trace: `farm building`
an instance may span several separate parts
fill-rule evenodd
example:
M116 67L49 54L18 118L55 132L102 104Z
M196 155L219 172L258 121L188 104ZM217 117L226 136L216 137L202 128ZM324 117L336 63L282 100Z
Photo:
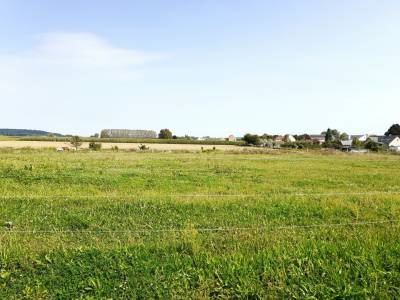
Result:
M103 138L157 138L157 135L155 131L149 130L139 130L119 129L103 129L101 132L100 137Z

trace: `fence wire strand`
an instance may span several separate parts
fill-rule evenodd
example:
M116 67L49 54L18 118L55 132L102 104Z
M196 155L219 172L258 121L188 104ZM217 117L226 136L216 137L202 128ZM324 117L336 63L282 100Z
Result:
M322 196L341 196L345 195L350 196L387 195L400 195L400 191L378 191L356 192L330 192L318 193L296 192L296 193L277 191L279 192L257 193L248 193L226 194L209 194L205 193L187 194L176 194L172 193L160 195L146 194L122 195L52 195L54 196L48 195L39 196L29 195L8 196L6 195L0 196L0 200L9 200L27 198L32 200L49 199L56 199L54 200L62 199L66 200L83 199L103 199L118 200L156 197L184 198L196 198L205 197L220 198L239 197L237 198L246 197L258 197L281 196L317 197Z
M213 232L224 232L247 231L288 230L305 229L322 228L345 227L365 226L380 225L384 224L389 225L400 223L400 218L395 220L382 220L364 221L356 222L334 223L308 224L273 225L268 225L253 227L221 227L207 228L203 227L197 228L168 228L142 229L116 230L12 230L14 229L0 231L3 234L86 234L103 234L126 233L152 233L175 232L185 232L196 231L200 233Z

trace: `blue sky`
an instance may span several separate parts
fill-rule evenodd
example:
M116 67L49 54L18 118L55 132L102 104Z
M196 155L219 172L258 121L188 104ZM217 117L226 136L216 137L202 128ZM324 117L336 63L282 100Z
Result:
M170 128L175 134L226 136L232 133L239 136L247 132L258 133L318 133L329 127L352 133L383 133L391 124L400 122L400 37L400 1L343 0L329 1L319 0L233 1L214 0L206 1L132 1L70 0L66 1L20 0L0 0L0 101L2 112L0 127L42 129L56 132L89 135L106 128L152 129Z

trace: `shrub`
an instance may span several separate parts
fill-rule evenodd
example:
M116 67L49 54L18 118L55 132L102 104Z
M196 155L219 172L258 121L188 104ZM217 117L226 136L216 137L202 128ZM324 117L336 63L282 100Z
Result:
M363 144L358 138L354 137L352 141L352 147L359 149L363 147Z
M380 147L378 143L369 138L368 138L364 145L365 149L372 150L370 151L378 152Z
M102 144L101 143L91 142L89 144L89 149L96 151L98 151L102 148Z
M149 150L149 146L148 148L145 144L141 144L137 147L140 148L138 149L142 151Z
M324 142L322 145L323 149L324 148L341 149L342 146L341 141L337 140L336 141Z
M72 136L70 139L70 144L76 149L74 150L78 150L78 148L82 145L82 141L80 137L78 136Z
M297 149L317 149L321 148L321 145L318 143L314 143L310 141L302 140L304 141L290 142L286 142L281 145L282 148Z

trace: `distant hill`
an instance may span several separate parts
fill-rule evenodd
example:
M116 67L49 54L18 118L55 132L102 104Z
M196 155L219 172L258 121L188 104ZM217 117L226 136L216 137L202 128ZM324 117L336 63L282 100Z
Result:
M64 136L58 133L53 133L45 131L39 130L19 129L1 129L0 127L0 136L47 136L51 135L56 136Z

